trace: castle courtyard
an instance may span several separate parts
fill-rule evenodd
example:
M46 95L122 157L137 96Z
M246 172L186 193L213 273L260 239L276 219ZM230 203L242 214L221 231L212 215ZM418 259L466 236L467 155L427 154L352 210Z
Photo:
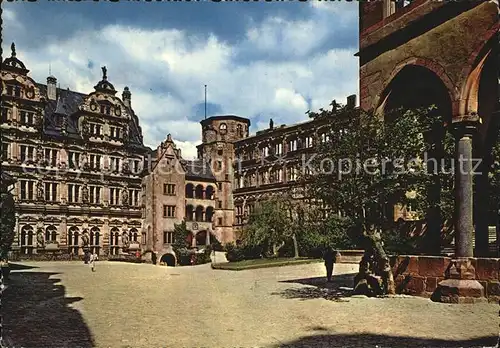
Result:
M221 347L453 347L494 346L498 336L498 303L484 303L472 305L453 305L434 303L427 299L414 297L372 298L343 296L344 286L352 286L352 279L358 265L336 264L336 276L333 283L325 284L323 264L319 263L304 265L241 271L212 270L208 264L190 267L171 267L99 261L94 272L82 262L27 262L14 264L7 290L3 295L2 308L6 346L27 347Z

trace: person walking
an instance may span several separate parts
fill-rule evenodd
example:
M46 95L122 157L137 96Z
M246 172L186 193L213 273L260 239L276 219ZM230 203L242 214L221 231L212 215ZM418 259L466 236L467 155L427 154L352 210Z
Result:
M331 246L327 246L324 252L323 256L325 267L326 267L327 279L328 282L331 282L332 278L333 271L335 260L336 262L336 253L332 248Z
M98 257L96 253L92 253L90 256L90 258L89 262L92 272L95 272L95 261L97 261Z

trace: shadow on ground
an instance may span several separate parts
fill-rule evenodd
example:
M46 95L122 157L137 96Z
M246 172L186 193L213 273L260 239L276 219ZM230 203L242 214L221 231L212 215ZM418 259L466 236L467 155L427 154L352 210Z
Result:
M333 334L329 335L321 334L320 335L308 336L300 338L294 341L281 343L270 347L275 348L294 348L298 347L331 348L335 347L358 348L362 347L397 348L452 348L465 347L469 348L494 347L499 337L484 337L472 340L452 341L427 339L412 337L402 337L383 335L368 334L338 335Z
M352 291L343 289L343 287L352 288L356 273L350 274L334 275L331 282L327 282L326 277L317 277L280 281L283 283L293 283L305 285L309 285L307 287L295 288L291 288L278 292L273 293L273 295L279 295L285 298L292 299L300 299L304 300L322 298L330 300L342 301L342 299L352 295Z
M2 296L4 337L7 347L74 347L85 348L94 347L94 342L90 331L79 312L68 305L81 300L81 297L66 297L64 285L55 285L61 280L53 277L59 273L50 273L27 271L30 267L15 264L11 264L11 271L7 286Z

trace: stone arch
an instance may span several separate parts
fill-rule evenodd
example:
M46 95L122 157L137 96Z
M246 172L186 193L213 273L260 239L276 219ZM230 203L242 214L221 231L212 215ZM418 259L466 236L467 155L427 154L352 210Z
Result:
M212 185L208 185L205 190L205 195L206 199L210 199L210 200L214 198L215 189Z
M194 198L194 185L190 183L189 183L185 185L185 194L186 198Z
M414 66L424 68L435 74L436 77L443 83L447 90L450 100L453 101L457 99L459 95L458 91L450 77L446 73L444 67L435 61L426 58L418 57L413 57L405 60L396 66L388 78L383 82L383 92L375 98L373 106L377 109L377 113L382 112L391 92L390 86L398 75L406 68Z
M203 185L199 184L195 186L194 195L196 199L201 199L205 198L203 196L204 189Z
M446 122L450 122L452 115L452 107L454 95L450 89L451 80L442 78L445 74L435 67L429 69L429 64L423 66L423 62L417 60L413 62L421 64L412 64L408 63L403 65L393 73L393 77L386 86L382 94L382 102L379 103L376 111L378 115L384 115L390 110L400 107L407 109L425 107L435 104L438 107L434 114L444 116Z
M199 222L203 221L204 206L198 205L195 210L195 221Z
M170 253L168 252L164 254L159 258L160 265L161 264L165 264L168 266L172 266L172 267L176 266L177 262L176 256L174 253Z
M467 115L479 113L479 92L481 79L484 79L484 74L485 68L491 64L490 62L495 59L494 44L496 42L496 38L491 38L492 33L488 32L489 40L480 41L481 44L476 46L473 52L469 57L467 65L461 72L459 81L462 83L460 91L460 97L455 107L456 115Z
M194 216L194 209L193 205L189 204L185 206L185 220L188 221L193 221L194 219L193 214Z
M210 206L206 208L205 219L206 222L212 222L214 214L214 208Z
M459 110L466 112L465 110L477 108L477 103L473 99L469 107L468 97L472 96L477 98L478 88L479 81L475 81L479 79L487 57L492 54L492 48L497 40L496 35L500 29L500 23L498 23L483 34L479 39L475 41L475 45L468 59L467 65L462 69L458 80L461 85L459 98L460 102L457 106L457 115Z
M196 242L196 246L199 246L206 245L208 232L207 230L200 230L202 231L198 231L195 236Z

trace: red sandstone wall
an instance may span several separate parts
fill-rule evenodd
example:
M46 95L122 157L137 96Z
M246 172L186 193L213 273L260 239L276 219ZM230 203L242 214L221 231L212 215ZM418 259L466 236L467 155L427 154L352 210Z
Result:
M391 263L393 272L396 283L396 289L397 293L413 295L426 297L430 297L436 289L439 282L443 280L450 264L451 258L435 256L399 256L392 258ZM472 263L476 272L476 279L481 283L485 290L485 295L489 301L500 301L500 258L473 258Z

